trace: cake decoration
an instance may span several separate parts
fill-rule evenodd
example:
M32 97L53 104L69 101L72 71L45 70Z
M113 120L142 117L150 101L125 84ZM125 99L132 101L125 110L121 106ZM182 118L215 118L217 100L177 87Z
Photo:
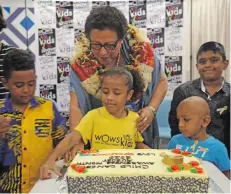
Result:
M183 164L183 156L181 155L168 155L164 153L161 153L161 156L165 158L162 160L164 164L168 165L169 166L174 165Z
M183 164L184 170L190 170L191 166L190 164L185 163Z
M208 193L209 178L205 171L204 172L196 157L188 157L181 154L176 154L169 150L165 150L162 154L163 150L122 150L111 149L107 150L101 150L96 153L91 153L90 149L84 158L81 152L77 154L67 172L68 193L144 193L142 192L151 193ZM163 162L164 158L171 158L171 156L178 158L182 158L183 162L180 164L165 165ZM198 161L198 166L192 166L197 163ZM94 152L97 150L92 150Z
M195 166L196 167L194 167L189 164L186 163L178 165L175 164L167 167L167 170L170 172L178 172L184 170L190 170L190 172L194 173L198 173L200 174L204 172L203 169L203 168Z
M190 157L193 156L193 153L187 151L183 151L179 149L173 149L172 152L176 154L179 154Z
M198 166L199 166L199 162L195 161L190 161L190 163L193 167Z
M90 153L97 153L99 151L97 149L93 148L91 148L90 151Z
M176 154L181 154L181 150L179 149L173 149L172 152Z
M72 164L71 167L73 170L79 173L86 173L87 171L86 167L82 165Z
M82 150L78 152L77 153L81 156L88 156L92 154L98 153L98 150L94 148L89 149L91 150Z

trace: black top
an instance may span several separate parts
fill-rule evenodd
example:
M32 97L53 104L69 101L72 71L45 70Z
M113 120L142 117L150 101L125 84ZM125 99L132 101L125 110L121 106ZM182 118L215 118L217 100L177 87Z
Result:
M230 84L224 80L224 83L222 88L211 97L208 92L203 90L201 87L201 79L197 79L192 81L189 81L181 85L174 91L173 98L169 115L169 122L171 129L171 136L173 136L180 133L178 126L178 121L176 115L176 111L177 107L181 101L189 97L194 96L200 96L208 102L210 109L211 122L207 128L207 133L218 139L225 144L228 150L230 150Z

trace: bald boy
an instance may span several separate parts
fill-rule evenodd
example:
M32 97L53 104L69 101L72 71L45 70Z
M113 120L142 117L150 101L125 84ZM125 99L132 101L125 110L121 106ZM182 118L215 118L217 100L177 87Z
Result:
M181 133L177 135L173 136L168 145L168 149L180 149L183 151L187 151L193 153L193 155L203 160L209 161L215 165L230 179L230 162L227 150L224 144L214 137L209 135L206 131L207 127L211 121L210 116L210 111L209 107L207 103L203 98L197 96L193 96L184 100L178 105L177 110L177 117L179 125L178 126Z

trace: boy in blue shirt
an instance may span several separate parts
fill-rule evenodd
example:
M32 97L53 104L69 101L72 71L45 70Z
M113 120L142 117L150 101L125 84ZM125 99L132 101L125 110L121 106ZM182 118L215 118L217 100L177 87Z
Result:
M209 107L207 103L203 98L197 96L193 96L184 100L178 105L177 110L177 118L179 122L179 128L182 134L180 134L173 136L168 145L168 149L179 149L185 151L192 152L194 156L199 158L210 162L217 166L229 179L230 177L230 161L228 155L227 150L224 144L218 140L213 137L208 135L206 131L207 126L209 125L211 120L210 116L210 111Z

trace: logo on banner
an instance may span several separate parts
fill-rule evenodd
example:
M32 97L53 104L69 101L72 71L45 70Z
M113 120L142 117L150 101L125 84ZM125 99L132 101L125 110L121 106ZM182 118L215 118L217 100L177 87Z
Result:
M164 55L164 45L165 47L164 40L164 28L149 28L147 29L147 33L149 40L150 40L153 47L156 52L160 55Z
M78 10L85 11L90 10L91 2L89 1L79 1L77 2L73 2L73 4L74 10Z
M56 91L57 93L56 89L56 85L39 85L40 97L47 99L48 99L52 100L57 101L57 96Z
M57 71L58 79L58 83L68 83L68 79L70 68L70 62L68 57L57 57Z
M172 94L177 87L182 83L182 56L170 56L172 57L165 56L165 72L167 76L169 86L168 89L167 95L172 95Z
M146 2L144 1L130 1L129 4L129 20L130 24L135 25L137 27L141 28L145 28L146 26L146 20L147 16L146 11L147 13L146 8Z
M61 1L57 1L56 4L56 12L57 28L63 27L68 28L73 28L73 2Z
M92 9L103 6L109 6L110 5L110 1L92 1Z
M170 57L166 56L165 59L165 72L167 76L168 77L180 75L182 75L182 56L172 56Z
M84 29L75 29L75 43L77 43L84 32Z
M166 27L172 26L177 27L182 27L183 25L183 2L175 1L175 3L173 2L169 4L166 5Z
M55 29L40 29L38 30L39 42L39 55L42 56L54 56L56 55L56 51L55 34Z

